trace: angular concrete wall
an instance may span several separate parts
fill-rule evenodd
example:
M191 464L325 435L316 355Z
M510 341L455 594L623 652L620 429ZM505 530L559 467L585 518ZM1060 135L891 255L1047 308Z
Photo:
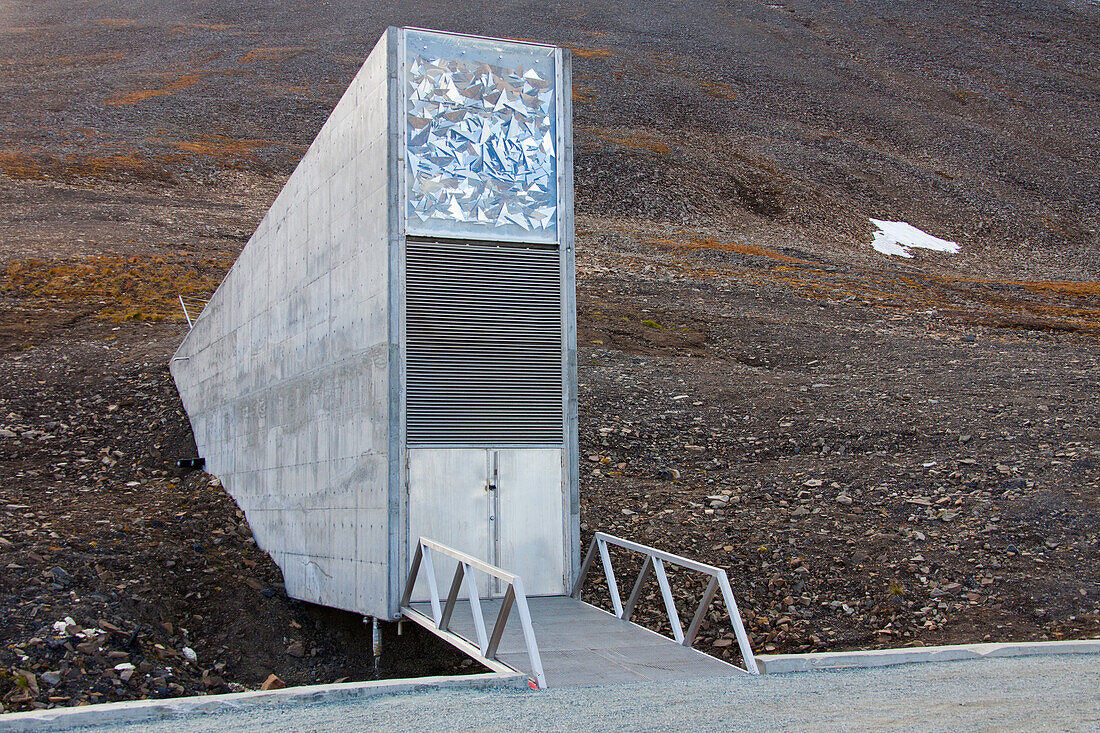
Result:
M398 347L391 321L391 240L396 203L396 108L388 102L395 97L396 41L392 28L374 49L171 362L171 370L191 422L199 452L245 512L259 545L269 552L282 569L290 596L377 616L390 615L395 581L386 574L393 554L398 552L389 517L400 510L398 496L391 494L392 450L398 436L391 435L391 355Z

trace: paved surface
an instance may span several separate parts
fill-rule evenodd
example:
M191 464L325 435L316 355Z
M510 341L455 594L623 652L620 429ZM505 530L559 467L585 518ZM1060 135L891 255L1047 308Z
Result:
M316 731L336 729L363 731L481 730L590 731L614 730L651 731L752 730L756 731L845 730L966 731L1096 731L1100 726L1100 659L1090 655L1007 659L909 665L878 669L713 679L541 691L512 690L488 691L437 690L351 702L259 708L86 730L145 731Z
M631 623L620 620L583 602L567 597L536 597L528 599L534 629L547 682L550 688L742 675L743 671L713 657L675 643L669 639ZM531 667L518 616L514 608L502 638L498 659L516 669L531 674ZM468 601L458 602L452 618L451 630L472 641L477 640ZM489 634L499 609L500 600L481 602ZM428 603L416 603L413 607L430 617L431 611Z

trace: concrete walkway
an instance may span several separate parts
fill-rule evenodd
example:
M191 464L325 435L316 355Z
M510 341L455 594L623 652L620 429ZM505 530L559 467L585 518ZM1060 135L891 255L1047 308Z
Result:
M439 689L359 700L310 705L279 705L83 729L124 733L180 731L371 731L480 730L589 731L851 731L882 730L913 731L1100 731L1100 658L1092 655L993 659L755 677L748 676L540 691Z

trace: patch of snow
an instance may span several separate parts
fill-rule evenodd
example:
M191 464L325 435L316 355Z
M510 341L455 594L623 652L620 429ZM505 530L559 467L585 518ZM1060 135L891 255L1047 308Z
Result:
M875 250L884 254L910 258L914 257L909 248L920 248L955 254L960 250L957 243L935 237L905 222L899 222L871 219L869 220L879 229L874 235L872 246Z

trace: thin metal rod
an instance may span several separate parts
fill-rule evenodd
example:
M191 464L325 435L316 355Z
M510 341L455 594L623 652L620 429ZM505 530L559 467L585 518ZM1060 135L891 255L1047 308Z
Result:
M584 582L591 567L594 561L597 543L597 539L594 537L586 554L573 587L570 595L575 598L579 599Z
M675 641L682 644L684 635L670 587L665 571L663 562L660 558L652 557L652 561L657 581L663 598Z
M510 584L516 576L465 553L460 552L435 541L423 537L419 540L426 548L464 563L473 568L500 579Z
M444 630L449 630L450 621L462 583L465 565L461 562L458 562L452 582L446 601L439 624L440 628Z
M193 328L192 320L189 315L185 304L181 293L178 297L179 297L179 301L189 327L189 330Z
M499 610L487 648L484 655L487 657L495 657L506 626L509 615L515 599L515 591L513 586L509 585L502 600L501 606Z
M601 539L613 545L637 552L655 557L682 567L711 575L715 575L724 571L719 567L699 562L677 555L597 531L595 538Z
M705 618L707 612L719 588L719 583L716 577L711 576L710 580L694 616L685 634L685 638L682 642L684 646L691 646L698 633Z
M463 563L466 588L479 648L484 657L486 654L488 643L483 613L482 613L476 579L469 567Z
M546 689L547 685L536 640L529 610L521 579L517 576L511 585L515 591L517 611L519 615L530 662L537 686L541 689Z
M746 669L750 674L759 674L748 636L743 624L726 572L722 571L717 577L721 586L722 594L727 607Z
M418 542L414 551L413 557L411 561L406 583L400 602L401 607L409 604L417 576L420 568L423 555L423 549L420 543Z
M640 597L643 586L651 570L651 557L647 554L644 561L631 593L623 610L622 619L629 621Z
M602 540L596 540L604 570L612 603L615 613L618 618L623 618L623 609L621 598L606 542Z
M429 591L429 597L434 621L439 624L442 618L437 578L435 573L433 561L429 551L425 548L423 559L423 568L426 574Z

